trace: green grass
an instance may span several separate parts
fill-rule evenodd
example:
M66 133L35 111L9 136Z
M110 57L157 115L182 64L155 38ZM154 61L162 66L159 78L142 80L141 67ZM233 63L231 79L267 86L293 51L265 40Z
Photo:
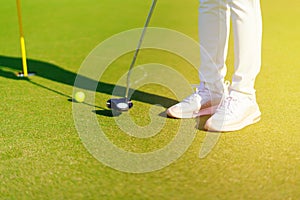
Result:
M18 26L15 3L1 0L0 15L0 93L2 97L2 103L0 107L0 199L295 199L299 198L300 167L299 102L299 63L300 29L298 25L300 2L295 0L290 1L283 6L281 1L262 1L264 26L263 43L263 65L256 84L258 102L262 112L262 119L259 123L236 132L221 135L217 144L205 159L199 159L199 151L208 133L199 129L192 144L183 156L170 165L158 171L141 174L124 173L106 166L93 157L84 146L76 130L72 113L72 92L76 73L84 59L96 45L113 35L143 25L151 1L93 0L60 0L42 1L34 0L22 2L25 37L30 70L37 72L37 76L32 77L28 80L20 80L13 75L21 69ZM143 139L131 137L122 132L108 112L103 109L114 84L127 70L132 54L127 54L114 61L99 80L106 86L97 90L95 107L89 109L95 110L97 119L108 138L121 148L136 152L147 152L161 148L173 139L181 120L167 119L163 130L153 138ZM178 30L197 40L197 1L159 1L150 25ZM177 100L171 90L158 85L150 84L141 87L135 95L134 107L130 112L133 120L140 126L145 126L151 122L148 112L152 104L164 100L165 107ZM179 71L191 83L197 83L197 75L194 69L183 59L167 52L151 50L142 50L137 65L152 62L163 63ZM228 66L232 67L233 61L232 42L228 57ZM137 100L145 96L151 98L151 102ZM202 118L199 124L203 124L206 118Z

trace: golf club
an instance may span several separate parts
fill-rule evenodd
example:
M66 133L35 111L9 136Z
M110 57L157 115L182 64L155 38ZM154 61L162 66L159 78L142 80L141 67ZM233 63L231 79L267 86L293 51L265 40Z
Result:
M153 0L143 29L141 35L136 49L131 63L127 74L127 81L126 88L125 97L121 98L109 99L106 103L107 107L111 109L123 112L124 111L128 111L133 105L133 104L129 98L128 95L129 95L130 81L130 77L132 69L133 68L138 54L147 28L149 23L154 9L156 4L157 0Z

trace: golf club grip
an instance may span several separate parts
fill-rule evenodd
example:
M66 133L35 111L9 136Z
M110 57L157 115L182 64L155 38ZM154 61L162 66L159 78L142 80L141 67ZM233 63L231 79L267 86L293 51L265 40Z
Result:
M147 28L149 23L154 9L156 4L157 0L153 0L147 17L145 24L143 29L135 52L131 63L127 74L127 81L126 88L125 97L128 98L130 85L130 77L132 69L133 68L138 54Z

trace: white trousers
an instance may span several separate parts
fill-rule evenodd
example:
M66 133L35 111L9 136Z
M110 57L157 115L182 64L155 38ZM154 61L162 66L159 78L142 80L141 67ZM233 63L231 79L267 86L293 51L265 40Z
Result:
M221 87L220 84L224 82L227 70L225 63L227 55L229 34L230 30L230 19L232 25L234 37L234 73L232 77L232 84L230 89L247 94L255 95L255 91L254 87L255 79L260 70L261 62L262 19L260 5L260 0L200 0L199 15L199 33L201 50L200 51L201 63L199 71L200 80L205 82L209 85L213 85L218 87L212 87L213 90Z

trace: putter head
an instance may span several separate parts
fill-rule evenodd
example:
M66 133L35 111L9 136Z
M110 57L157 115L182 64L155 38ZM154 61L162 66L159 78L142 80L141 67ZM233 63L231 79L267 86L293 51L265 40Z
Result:
M110 99L106 102L106 106L111 109L114 110L116 110L122 112L128 111L133 105L133 103L127 98L121 98L117 99Z

